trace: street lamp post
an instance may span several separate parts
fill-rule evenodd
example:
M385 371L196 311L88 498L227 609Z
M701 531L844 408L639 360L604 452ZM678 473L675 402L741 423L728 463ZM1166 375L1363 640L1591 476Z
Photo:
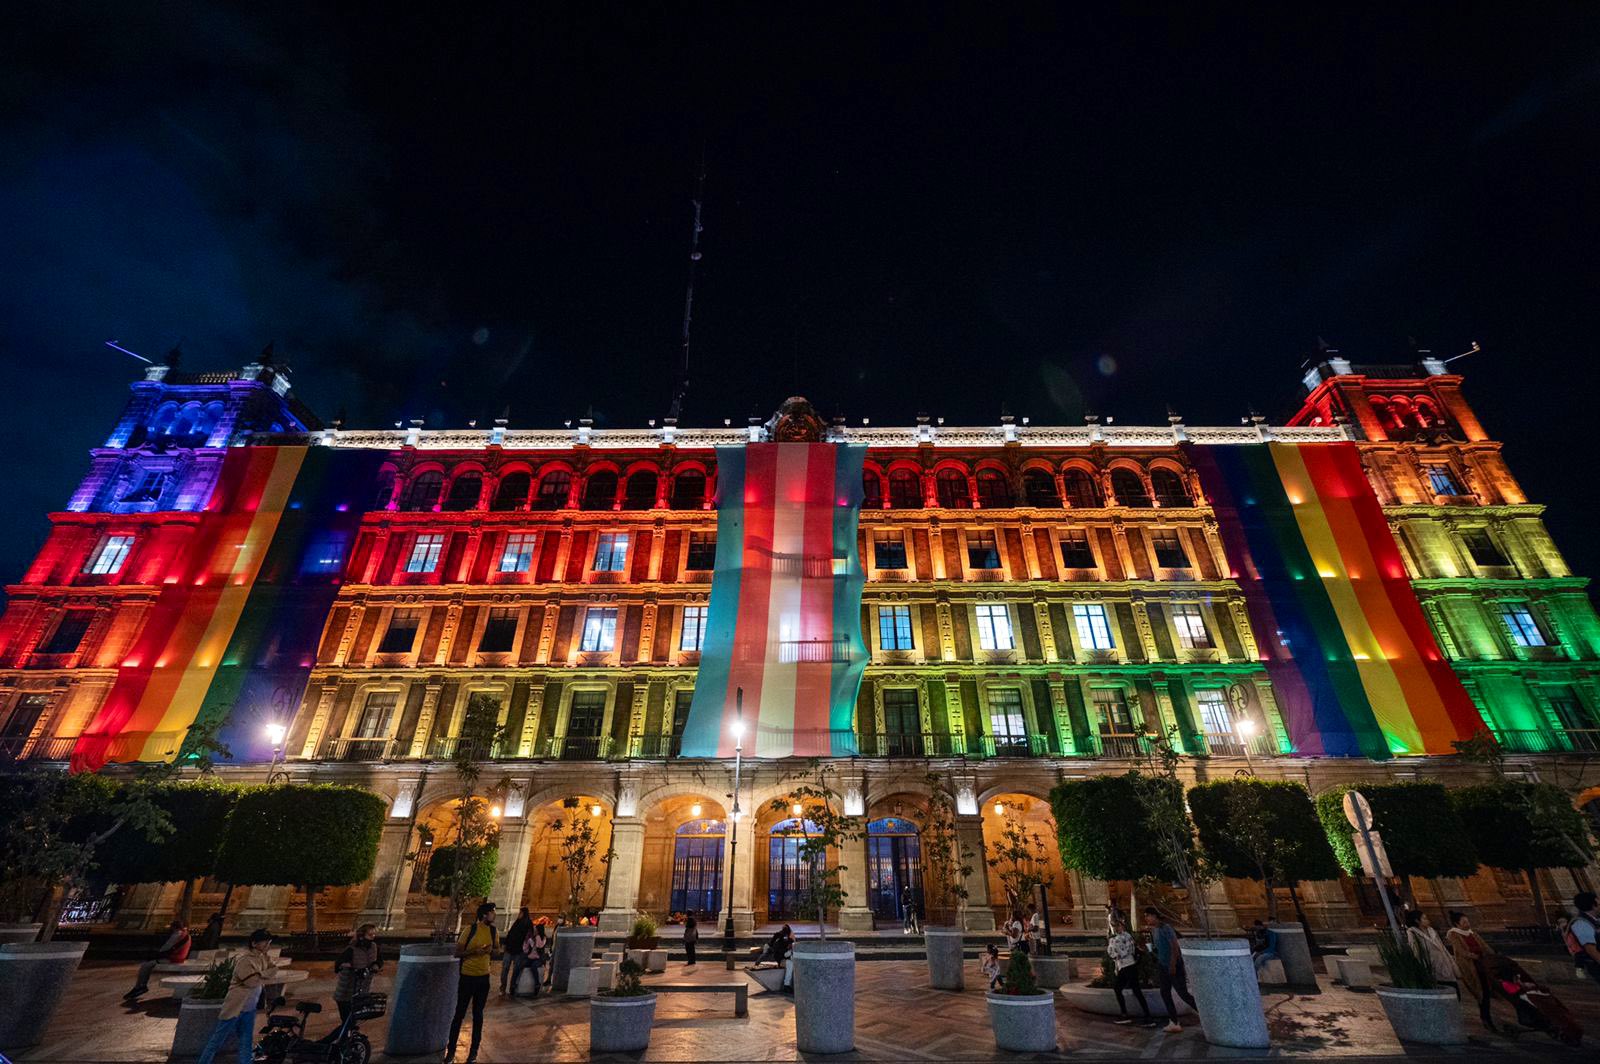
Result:
M1240 737L1250 775L1254 775L1253 764L1250 748L1251 742L1256 730L1256 722L1247 717L1240 719L1235 727Z
M266 782L270 785L277 781L289 782L289 774L281 764L285 754L286 726L280 722L270 722L264 728L264 732L272 747L272 757Z
M735 757L730 820L730 848L727 884L727 911L724 932L724 949L731 965L735 942L734 913L734 886L737 864L737 847L738 825L740 813L739 798L742 750L742 738L744 731L742 715L742 686L736 689L736 708L735 719L730 729L735 740Z

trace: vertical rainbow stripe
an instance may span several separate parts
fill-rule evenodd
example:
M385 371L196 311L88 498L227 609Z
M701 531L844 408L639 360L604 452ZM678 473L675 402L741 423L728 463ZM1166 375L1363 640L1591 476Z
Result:
M1228 562L1245 595L1251 624L1292 743L1300 753L1385 759L1395 754L1447 754L1482 725L1476 708L1441 653L1406 574L1400 553L1352 443L1186 446L1215 514Z
M757 443L718 449L718 541L708 620L694 695L682 738L683 757L731 757L734 744L731 730L737 690L742 689L747 753L760 757L854 755L853 708L868 656L859 619L865 577L856 547L865 446L812 443Z

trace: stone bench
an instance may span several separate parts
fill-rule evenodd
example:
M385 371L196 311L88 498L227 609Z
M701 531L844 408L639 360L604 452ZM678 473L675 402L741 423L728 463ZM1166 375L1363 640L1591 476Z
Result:
M1326 959L1336 972L1335 981L1341 982L1349 989L1374 989L1378 982L1373 963L1364 957L1343 957L1331 956Z
M1259 984L1285 984L1287 980L1281 959L1274 958L1266 961L1257 969L1257 979Z
M734 1016L739 1017L747 1016L748 985L743 983L660 983L645 985L645 989L653 993L720 994L732 994L734 998ZM783 969L777 969L781 977Z
M636 961L646 973L661 973L666 971L668 956L667 949L629 949L625 951L626 958Z
M743 971L767 992L781 992L786 973L786 969L782 966L775 965L763 967L745 967Z
M205 980L205 976L201 974L166 975L158 980L159 985L166 987L174 1000L183 1001Z
M597 989L602 989L600 982L600 970L597 966L574 967L569 971L567 988L565 994L569 997L591 997Z

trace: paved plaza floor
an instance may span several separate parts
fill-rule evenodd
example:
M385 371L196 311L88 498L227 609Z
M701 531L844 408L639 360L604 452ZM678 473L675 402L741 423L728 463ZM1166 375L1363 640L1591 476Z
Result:
M1492 1035L1482 1030L1474 1013L1467 1018L1471 1046L1447 1051L1401 1048L1373 995L1324 984L1320 995L1264 994L1273 1047L1263 1052L1210 1048L1192 1017L1179 1034L1117 1025L1058 1003L1059 1053L1031 1057L996 1051L974 961L964 993L929 990L924 963L876 960L857 965L856 1053L812 1060L920 1061L1201 1059L1255 1057L1333 1059L1352 1064L1364 1058L1447 1057L1456 1060L1593 1060L1600 1037L1600 986L1563 984L1556 992L1591 1032L1582 1049L1568 1049L1544 1034ZM134 965L90 963L81 970L43 1045L16 1055L18 1062L153 1062L166 1060L176 1023L177 1005L160 989L132 1007L119 999L133 979ZM650 1061L794 1061L802 1058L795 1046L792 998L759 993L752 983L748 1018L733 1018L731 995L661 995L651 1045L644 1054L613 1058ZM535 1002L490 996L481 1060L485 1064L587 1060L589 1053L587 1002L547 996ZM313 1018L312 1036L321 1035L334 1021L331 964L302 964L312 977L294 988L297 998L323 1001L326 1012ZM734 978L719 962L692 969L673 963L662 981L728 982ZM377 1020L369 1028L380 1064L387 1020ZM375 989L388 990L388 978L380 976Z

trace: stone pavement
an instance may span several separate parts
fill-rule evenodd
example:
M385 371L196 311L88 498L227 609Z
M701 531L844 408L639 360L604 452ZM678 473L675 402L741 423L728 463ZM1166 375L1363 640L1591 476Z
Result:
M1072 1057L1102 1060L1268 1057L1340 1060L1340 1064L1355 1064L1363 1058L1448 1057L1463 1064L1473 1060L1591 1061L1600 1038L1600 988L1590 984L1557 986L1557 993L1591 1032L1584 1048L1572 1050L1532 1031L1513 1038L1486 1034L1471 1014L1467 1023L1472 1045L1444 1052L1401 1049L1373 995L1335 988L1325 981L1320 995L1267 994L1264 998L1274 1047L1267 1051L1225 1050L1207 1046L1192 1018L1179 1034L1122 1026L1057 1005L1060 1053L1027 1059L1062 1060ZM879 960L858 964L857 1050L825 1061L982 1061L1023 1059L995 1050L974 961L967 991L962 993L928 990L924 964ZM44 1044L17 1055L16 1061L43 1064L154 1062L166 1060L176 1022L176 1005L159 989L136 1007L119 1000L134 976L132 964L88 964L81 971ZM797 1061L791 998L758 993L752 984L748 1018L734 1019L729 995L664 995L659 998L651 1046L640 1059L647 1061ZM588 1060L587 1002L545 997L535 1002L492 996L487 1012L482 1064ZM324 1002L326 1012L312 1020L312 1036L321 1035L333 1022L331 964L307 964L312 977L295 989L300 997ZM725 982L736 976L716 962L689 971L675 963L661 980ZM387 1019L369 1026L380 1064ZM388 979L380 976L376 989L388 990Z

